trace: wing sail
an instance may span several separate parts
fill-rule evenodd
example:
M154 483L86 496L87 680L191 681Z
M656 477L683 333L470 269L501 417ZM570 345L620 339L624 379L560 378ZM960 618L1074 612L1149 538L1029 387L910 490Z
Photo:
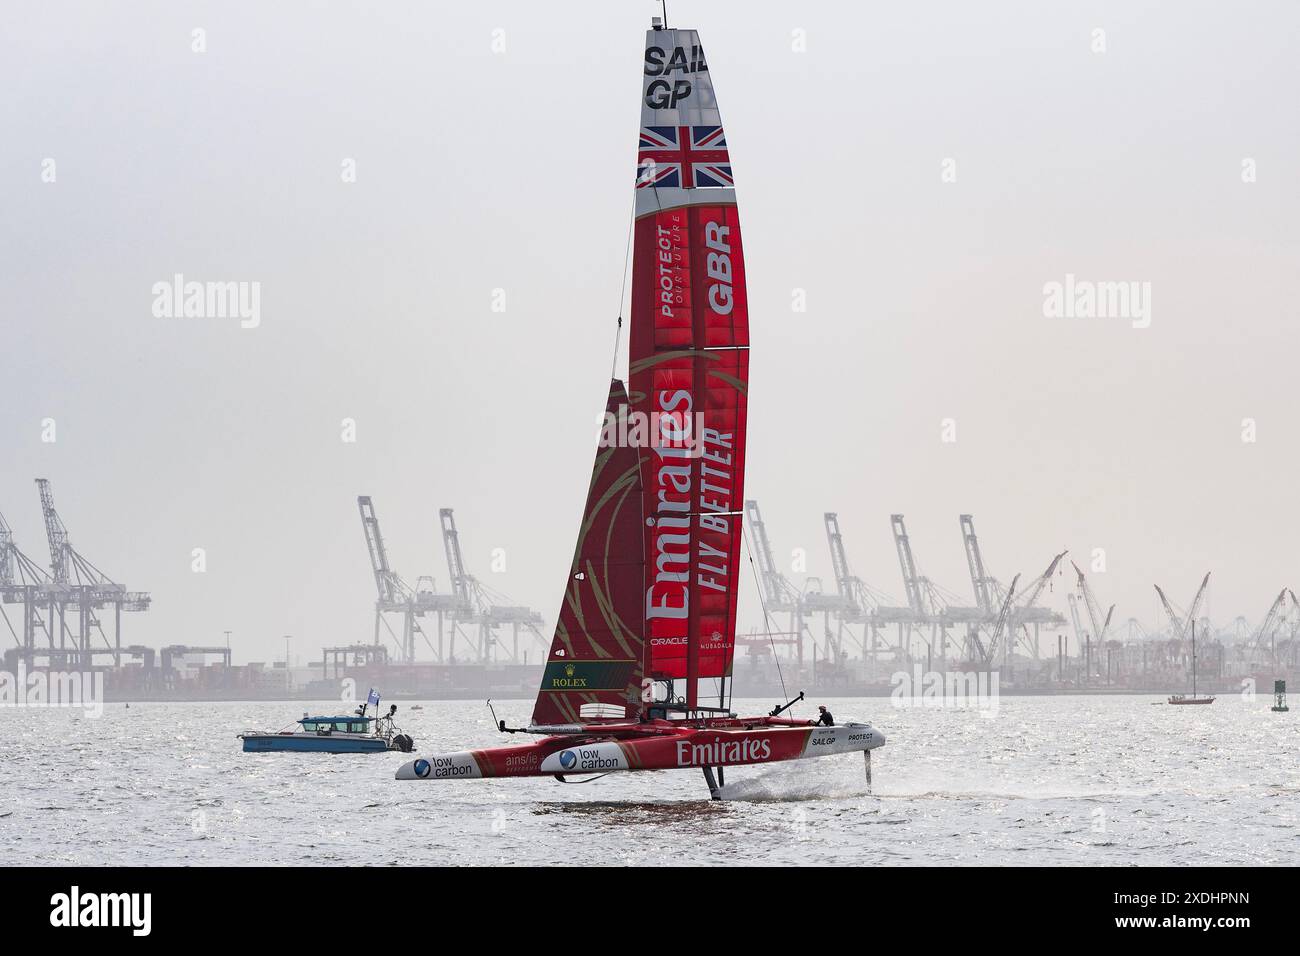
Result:
M575 551L554 636L532 718L533 725L571 724L604 717L630 718L640 711L645 654L642 591L644 564L641 485L637 448L617 441L617 429L606 429L598 446ZM622 382L612 382L606 409L606 422L626 420L628 399Z
M749 335L742 243L728 146L699 36L694 30L651 29L646 40L633 266L629 382L633 407L649 423L650 443L641 453L645 524L645 611L651 677L685 679L688 705L695 706L697 679L729 676L734 652L743 506Z

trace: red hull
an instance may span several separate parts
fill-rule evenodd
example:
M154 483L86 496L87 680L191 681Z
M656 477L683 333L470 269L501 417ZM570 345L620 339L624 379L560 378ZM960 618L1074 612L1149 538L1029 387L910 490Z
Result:
M837 727L816 727L801 721L764 717L751 719L729 718L687 722L657 721L646 724L615 724L589 727L590 732L548 737L534 743L438 755L412 761L398 770L397 779L462 779L577 774L752 765L873 749L884 744L883 736L867 725L853 724Z

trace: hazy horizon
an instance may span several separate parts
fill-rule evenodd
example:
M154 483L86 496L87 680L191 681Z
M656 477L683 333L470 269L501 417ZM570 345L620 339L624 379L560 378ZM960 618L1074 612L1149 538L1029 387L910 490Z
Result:
M659 4L342 5L328 9L141 2L130 13L79 1L17 9L0 41L0 114L10 147L0 153L5 358L0 509L27 555L49 564L34 477L49 478L73 545L118 582L154 595L150 612L123 616L123 643L232 644L238 661L278 659L290 634L295 660L372 637L375 592L355 499L372 495L395 571L448 586L437 509L454 507L470 573L554 623L579 521L608 380L634 170L642 35ZM746 495L759 500L779 562L797 586L813 575L834 589L821 514L837 511L854 573L903 602L888 515L904 513L921 572L973 605L957 515L972 513L990 572L1030 580L1064 547L1086 571L1099 547L1108 567L1090 581L1118 623L1164 624L1153 583L1185 608L1206 570L1213 573L1204 613L1225 628L1239 614L1257 625L1281 586L1298 587L1292 485L1300 463L1295 398L1300 132L1287 92L1300 86L1300 9L1288 4L1096 4L1088 11L1030 4L878 6L675 3L669 20L699 29L728 133L744 230L753 344ZM260 283L260 321L156 316L154 287L178 274L195 281ZM1044 285L1077 281L1149 283L1150 320L1046 317ZM762 626L751 576L745 572L740 629ZM1062 611L1073 576L1068 565L1042 603ZM790 571L794 548L807 551L807 573ZM193 548L206 550L206 572L191 571Z

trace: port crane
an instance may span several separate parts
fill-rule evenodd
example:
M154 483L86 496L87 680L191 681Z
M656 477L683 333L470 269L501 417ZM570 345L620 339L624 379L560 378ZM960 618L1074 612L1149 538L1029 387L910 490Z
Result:
M436 593L432 577L420 575L414 588L391 568L380 524L370 496L358 496L357 503L377 591L374 625L374 645L381 645L381 627L398 643L403 662L414 663L416 658L416 634L420 635L439 663L444 661L445 617L457 607L456 596ZM420 619L432 614L437 621L436 645L421 627ZM394 631L386 616L392 614L401 615L401 636Z
M902 514L891 514L891 528L902 573L907 601L913 613L922 618L929 616L929 610L925 605L923 584L920 578Z
M879 610L881 619L898 623L899 640L898 653L904 659L910 657L911 638L914 626L930 624L931 632L927 644L933 650L938 640L937 630L940 624L938 616L932 613L926 601L929 590L926 586L926 580L920 576L902 514L890 514L891 529L905 589L906 606L882 606ZM941 646L939 651L942 657L946 646ZM945 631L943 636L945 645L947 636Z
M1100 612L1100 605L1084 573L1075 562L1071 561L1077 580L1077 588L1083 600L1091 627L1091 632L1080 630L1077 610L1073 593L1070 594L1071 611L1075 618L1075 627L1078 643L1079 653L1085 664L1085 676L1091 678L1090 669L1093 645L1101 649L1105 644L1115 605L1110 606L1103 618Z
M1170 620L1173 639L1181 643L1185 640L1186 631L1189 623L1195 620L1206 591L1211 572L1207 572L1204 577L1198 589L1191 605L1186 615L1180 615L1169 601L1165 593L1159 585L1155 585L1155 589Z
M994 615L998 602L999 585L995 578L987 574L983 560L978 539L973 524L973 516L969 514L961 514L959 519L970 576L978 607L987 615Z
M52 649L56 640L48 625L48 615L42 616L51 591L51 579L49 574L16 545L13 532L2 514L0 514L0 612L20 654L30 662L36 652L36 637L38 632L44 632L46 649ZM22 604L21 634L14 626L4 608L6 604Z
M757 500L749 499L745 502L745 527L753 540L750 546L751 560L756 565L760 596L765 614L788 614L790 627L786 633L772 633L765 622L765 635L761 638L754 634L737 639L738 643L749 645L751 655L758 649L763 653L773 644L778 643L794 645L797 663L803 664L804 596L777 566L768 533ZM824 595L817 594L809 596L821 599Z
M749 499L745 503L745 521L755 540L754 557L758 566L760 589L762 593L765 608L770 612L783 613L797 613L800 597L799 591L777 567L766 527L757 500Z
M978 630L972 631L971 636L982 663L991 666L996 659L998 648L1010 616L1016 588L1020 577L1018 572L1013 578L1004 598L993 626L990 642L988 648L984 648L979 638Z
M853 631L845 626L859 623L862 627L862 634L858 641L862 656L877 660L881 649L880 627L891 619L884 613L885 602L895 600L866 584L863 579L853 573L849 564L837 513L828 512L823 515L824 528L836 582L836 595L828 600L822 595L811 594L807 596L808 609L823 611L828 657L832 656L831 633L827 611L835 615L838 629L834 635L834 657L842 654L843 635ZM902 626L900 622L900 647L902 643Z
M1040 657L1039 634L1041 625L1059 626L1064 624L1064 620L1057 612L1035 606L1045 588L1050 582L1059 565L1068 553L1068 549L1056 554L1047 568L1030 586L1023 598L1011 611L1012 633L1019 636L1030 656L1036 659ZM1009 638L1005 646L1004 654L1008 663L1014 642ZM1034 628L1030 634L1030 625Z
M1289 596L1293 607L1300 608L1300 604L1291 589L1283 587L1276 597L1259 627L1250 638L1248 652L1251 662L1255 664L1264 664L1276 670L1279 663L1276 646L1276 632L1286 615L1286 603Z
M1007 596L1000 581L987 571L971 514L962 514L959 519L968 568L977 605L971 608L949 607L946 611L948 618L968 624L969 640L977 638L981 626L996 625L996 615ZM1050 581L1059 563L1068 552L1064 551L1057 555L1048 568L1011 607L1009 633L1004 646L1004 664L1009 662L1010 655L1015 649L1015 641L1010 635L1021 634L1026 649L1035 660L1040 656L1038 637L1040 626L1063 627L1066 619L1054 611L1036 606L1043 589ZM1032 624L1033 633L1028 632Z
M950 607L947 612L950 616L954 615L967 624L968 656L972 649L978 654L980 659L985 659L983 643L980 637L980 629L985 626L996 626L1000 609L1006 596L999 581L987 572L973 522L973 515L961 514L959 521L968 568L977 605L968 608Z
M503 596L489 588L467 571L454 518L454 508L441 508L440 515L444 546L455 602L452 614L452 656L454 660L454 643L457 635L467 638L460 625L475 625L478 633L473 641L477 658L481 663L494 660L494 648L501 646L496 634L499 627L508 626L512 632L512 643L508 653L512 662L524 662L519 645L521 631L528 633L543 647L549 646L540 629L543 625L542 614L527 607L506 604Z
M1165 644L1165 652L1166 664L1170 664L1183 656L1188 629L1196 620L1199 609L1207 589L1210 574L1208 571L1201 582L1190 607L1184 616L1171 604L1163 589L1158 585L1154 586L1170 622L1170 638Z
M91 667L96 653L112 653L114 668L121 664L121 612L145 611L150 607L151 597L147 592L132 592L106 575L72 546L67 529L56 510L49 480L36 479L49 546L51 574L43 592L48 601L49 627L57 617L59 654L73 666ZM114 634L111 642L104 630L98 612L111 606L114 616ZM69 630L67 620L69 610L76 612L76 632ZM92 646L92 633L98 633L105 648Z
M1100 606L1091 587L1084 573L1074 561L1070 562L1076 573L1078 589L1083 598L1093 633L1098 643L1105 641L1115 606L1111 604L1104 617L1100 614Z

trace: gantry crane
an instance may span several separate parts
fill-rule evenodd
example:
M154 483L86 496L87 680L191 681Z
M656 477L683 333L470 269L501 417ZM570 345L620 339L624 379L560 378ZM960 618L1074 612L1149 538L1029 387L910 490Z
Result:
M50 575L15 544L13 531L0 513L0 612L21 656L30 662L36 651L36 636L38 632L44 632L47 650L54 647L55 639L47 616L43 616L44 606L48 603L51 581ZM21 632L15 628L4 608L5 604L22 604Z
M891 528L902 575L910 613L908 617L908 630L914 625L929 625L928 645L932 653L936 651L941 659L948 659L948 627L955 624L967 626L966 642L970 653L971 628L987 618L982 609L958 606L953 600L955 596L941 590L932 580L920 574L902 514L891 514Z
M370 496L359 496L357 502L377 591L375 607L374 644L381 644L381 626L398 642L404 663L414 663L416 658L415 634L419 634L433 653L436 661L444 662L445 616L457 607L455 596L436 593L432 577L420 576L414 589L391 568L379 522ZM436 646L423 629L418 619L433 614L437 622ZM402 628L400 638L394 631L384 615L392 613L401 614Z
M745 502L745 521L755 541L754 557L758 566L760 588L766 609L771 612L790 613L797 610L800 595L798 590L786 577L776 565L768 533L756 500L750 499Z
M913 628L931 622L931 618L924 604L922 589L902 514L893 514L891 518L891 530L905 588L906 605L881 605L877 610L877 615L882 622L897 623L898 637L897 655L904 660L910 657Z
M527 659L520 654L519 639L521 630L533 636L543 648L547 643L540 630L543 623L542 614L527 607L506 604L502 596L467 572L452 508L442 508L440 514L444 545L455 601L452 617L452 645L454 658L454 642L457 635L465 636L460 629L461 624L477 625L475 648L478 661L487 662L495 659L494 649L501 646L496 631L504 625L512 629L512 643L509 652L511 661L520 662Z
M877 659L881 650L880 629L883 624L903 620L882 612L893 598L874 588L852 572L849 564L837 513L828 512L823 515L824 528L836 583L836 595L809 594L805 596L805 609L810 612L823 612L827 656L842 656L843 637L847 634L855 639L864 658ZM849 625L862 625L862 635L854 635ZM832 633L829 622L831 614L836 618L837 628ZM900 648L904 638L900 622Z
M50 551L52 580L47 584L49 627L58 619L59 653L74 666L91 667L96 653L112 653L115 667L120 666L122 650L120 638L121 612L146 611L152 602L148 592L131 592L105 575L71 545L67 529L55 508L49 481L45 479L36 479ZM96 612L110 605L114 611L114 637L110 643ZM76 633L67 630L67 610L76 611ZM104 648L92 647L92 632L97 632L105 644Z
M981 628L994 626L1005 597L1000 582L986 571L979 542L974 528L972 515L961 514L959 521L968 568L976 603L973 607L949 606L945 613L951 619L967 625L967 655L974 651L981 659L984 655L983 644L979 632Z
M959 518L971 581L978 607L991 617L994 613L998 603L998 582L986 572L978 540L973 525L973 515L963 513Z
M924 601L922 584L916 568L914 557L902 514L892 514L891 519L891 526L902 573L906 597L910 608L918 618L929 618L929 613Z
M791 644L795 647L796 659L801 666L803 659L804 608L803 595L777 566L766 527L756 500L750 499L745 501L745 526L752 536L751 557L757 567L760 596L765 615L780 613L789 615L789 631L784 634L773 634L765 621L766 636L760 641L755 634L745 639L737 637L738 643L748 644L753 654L755 648L766 648L775 643Z

